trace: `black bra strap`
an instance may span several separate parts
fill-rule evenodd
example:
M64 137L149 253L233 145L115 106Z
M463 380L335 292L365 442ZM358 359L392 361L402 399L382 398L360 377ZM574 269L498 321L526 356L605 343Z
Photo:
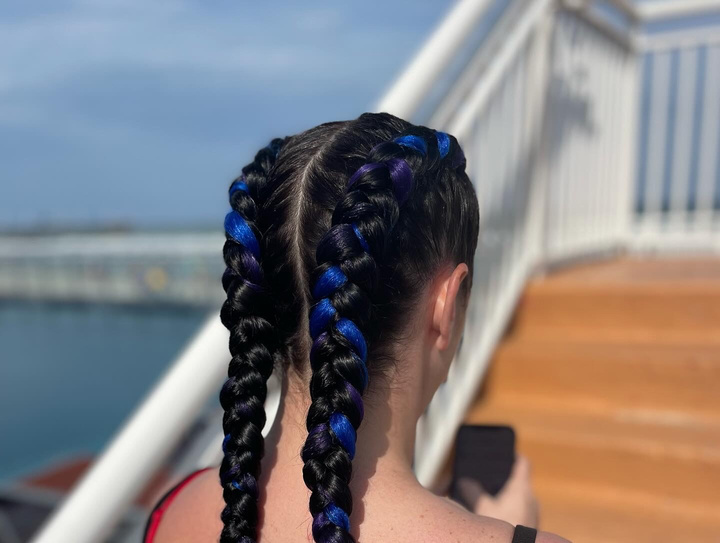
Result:
M519 525L517 525L515 529L513 538L512 543L535 543L537 534L537 530L533 528L530 528Z

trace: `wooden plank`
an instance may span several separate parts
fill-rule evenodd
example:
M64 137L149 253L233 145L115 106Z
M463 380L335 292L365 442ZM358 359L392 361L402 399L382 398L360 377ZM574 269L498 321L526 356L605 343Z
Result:
M697 413L720 418L720 348L715 345L660 345L589 342L552 342L521 340L505 341L496 354L488 380L488 389L500 391L511 390L513 394L543 395L552 397L563 396L567 401L592 402L618 409L649 409Z
M475 408L467 420L471 423L509 423L516 429L518 450L532 461L534 473L541 477L561 481L610 486L622 491L642 491L659 497L684 499L720 506L720 493L717 486L720 481L720 433L718 424L708 423L695 426L694 433L691 426L653 423L640 420L629 422L612 419L610 413L589 415L583 413L573 414L573 404L567 404L564 417L523 395L511 397L523 405L523 409L513 409L508 398L503 401ZM677 442L676 438L687 438L686 442Z
M650 341L663 343L691 341L717 343L720 339L720 259L680 259L676 261L656 260L620 261L593 266L584 266L574 270L559 273L546 279L532 282L526 290L516 315L514 333L529 338L564 338L598 339L603 338L614 341Z
M540 517L541 528L564 536L574 542L591 543L647 543L689 541L696 543L717 543L720 530L720 520L715 507L673 498L661 498L649 493L623 491L603 485L581 485L537 478L534 485L542 506Z

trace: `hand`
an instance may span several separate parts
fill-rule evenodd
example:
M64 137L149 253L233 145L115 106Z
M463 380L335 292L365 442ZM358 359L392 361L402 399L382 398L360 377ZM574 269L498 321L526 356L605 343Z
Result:
M527 458L519 455L514 464L509 478L506 484L496 496L488 494L477 481L465 478L458 481L458 488L461 496L475 514L503 520L514 525L520 524L529 527L538 528L539 506L532 489L530 464Z

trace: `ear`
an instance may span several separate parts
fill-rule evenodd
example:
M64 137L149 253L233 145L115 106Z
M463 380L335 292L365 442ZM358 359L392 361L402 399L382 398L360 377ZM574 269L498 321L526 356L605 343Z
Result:
M468 266L464 263L457 265L450 275L442 282L437 292L433 315L433 328L438 334L436 340L435 347L441 351L447 349L450 344L453 331L458 303L458 295L462 282L468 274Z

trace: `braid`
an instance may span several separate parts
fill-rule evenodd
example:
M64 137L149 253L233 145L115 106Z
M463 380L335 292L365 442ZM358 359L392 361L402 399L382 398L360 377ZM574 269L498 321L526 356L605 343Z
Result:
M253 162L241 170L243 174L230 185L229 198L232 209L225 218L226 240L223 251L227 268L223 276L223 286L227 296L221 311L221 320L231 333L229 345L232 358L229 364L228 377L220 393L220 402L224 410L223 425L225 436L223 443L224 457L219 470L226 505L221 515L224 526L220 538L221 543L251 543L256 541L258 517L258 480L264 443L262 432L266 419L264 404L267 393L267 381L281 355L283 346L274 326L275 313L273 299L267 285L261 263L262 243L257 225L259 197L267 184L268 175L285 140L275 139L270 145L257 153Z
M227 267L222 280L227 297L221 311L222 322L230 330L228 378L220 393L225 437L220 475L225 503L220 543L254 543L259 537L259 478L263 453L267 380L275 369L290 368L289 377L303 378L309 357L311 402L306 421L308 435L302 450L304 482L311 491L312 536L317 543L354 543L350 519L353 507L350 485L357 433L364 416L364 398L370 378L383 373L405 331L406 316L416 308L426 284L447 263L467 262L471 269L478 228L478 206L471 183L464 171L464 158L456 140L449 135L414 126L389 114L365 114L356 120L324 124L285 140L276 140L260 151L229 188L231 209L225 219L226 241L223 252ZM308 349L307 314L312 344Z
M416 176L422 171L424 159L432 149L439 159L445 158L450 148L450 139L446 134L437 132L431 150L425 137L408 133L376 146L370 151L367 161L348 180L345 194L333 212L332 225L317 247L312 293L314 304L310 313L310 334L313 341L310 356L312 375L310 383L311 404L307 418L308 436L302 451L304 481L311 491L310 508L313 518L313 537L317 543L355 542L350 533L350 516L353 504L349 486L356 441L356 432L363 418L363 395L368 385L368 332L373 311L373 301L378 295L381 270L401 208L413 191ZM458 160L457 152L453 157L453 167Z

